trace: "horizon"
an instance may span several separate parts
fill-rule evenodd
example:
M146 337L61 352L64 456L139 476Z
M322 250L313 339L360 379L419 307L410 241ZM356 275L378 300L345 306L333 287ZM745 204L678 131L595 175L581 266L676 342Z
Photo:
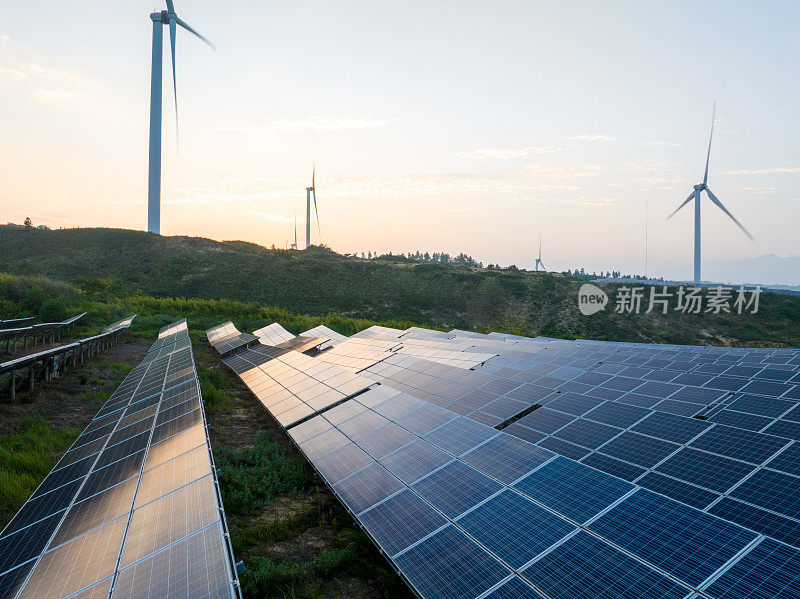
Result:
M224 8L206 1L176 5L179 15L218 46L217 55L182 30L177 36L177 78L182 154L177 155L167 42L164 49L162 233L283 245L292 236L294 213L303 239L306 189L316 160L322 242L339 252L464 251L482 262L533 268L542 228L544 265L556 271L579 267L645 274L645 197L648 204L648 274L691 272L692 216L688 208L666 221L702 176L714 97L719 105L708 183L722 202L756 236L753 244L709 201L703 200L704 268L721 261L796 256L795 230L800 218L800 142L793 134L800 122L795 106L800 92L795 61L800 45L795 34L800 17L789 2L756 8L747 4L671 5L668 10L629 3L530 6L515 2L489 10L485 3L414 5L397 8L357 4L266 7L242 2L248 19L225 19ZM15 5L0 32L0 86L5 110L18 117L7 124L0 165L4 185L0 203L10 221L59 226L145 228L151 26L148 16L154 5L138 2L112 8L93 2L76 11L72 2L41 9ZM87 10L104 14L106 25L89 36L66 35L84 27ZM800 279L787 260L785 281L797 285Z

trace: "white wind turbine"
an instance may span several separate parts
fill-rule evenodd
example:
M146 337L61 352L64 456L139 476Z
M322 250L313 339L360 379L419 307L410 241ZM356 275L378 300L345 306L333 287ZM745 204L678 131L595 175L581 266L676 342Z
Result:
M297 250L297 231L296 212L295 210L294 223L294 241L291 245L291 249L293 250Z
M319 222L315 186L315 165L314 163L312 173L312 182L311 186L306 188L307 196L306 225L306 242L305 249L308 249L311 245L311 227L310 223L311 219L311 214L310 210L312 193L313 195L314 206L318 225L318 229L321 238L321 231Z
M153 26L150 120L148 193L148 232L160 234L160 205L161 159L162 91L162 73L163 25L169 25L171 51L172 71L176 116L176 138L177 136L177 98L175 64L176 27L179 25L215 49L214 45L176 15L172 0L166 0L168 10L150 14Z
M703 182L699 184L694 185L694 190L689 196L674 212L669 215L668 220L694 198L695 204L694 256L694 282L698 284L701 280L701 192L706 191L710 200L720 208L726 215L730 217L752 242L753 237L743 226L725 207L710 189L707 185L710 156L711 143L713 138L713 133L716 109L716 102L715 102L712 116L711 131L709 142Z
M541 265L542 270L546 272L546 268L543 263L541 256L541 244L542 240L541 231L540 232L539 254L535 262L535 271L539 272L539 268Z

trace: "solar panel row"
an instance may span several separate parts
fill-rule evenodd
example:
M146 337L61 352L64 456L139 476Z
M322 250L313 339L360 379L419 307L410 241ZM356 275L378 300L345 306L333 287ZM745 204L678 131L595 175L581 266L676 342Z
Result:
M300 420L282 423L308 459L416 591L424 597L616 597L623 596L684 597L693 589L712 597L760 596L793 597L796 579L776 577L776 571L798 571L797 550L759 534L751 516L746 528L711 514L739 490L741 506L768 499L757 491L786 486L786 480L773 480L780 457L794 446L790 439L767 435L747 437L741 429L675 415L671 405L660 405L667 395L700 385L660 385L707 364L745 364L761 373L767 368L797 369L798 355L784 351L729 351L691 347L686 357L681 348L525 339L511 336L432 332L416 328L405 331L374 327L348 339L377 351L400 339L430 341L432 349L466 353L497 353L473 371L394 352L360 373L382 383L351 399L330 403ZM788 523L798 516L792 486L771 500L770 509L784 509ZM757 572L744 564L763 559L754 552L767 541L776 545ZM490 428L538 407L505 430L518 436ZM299 366L298 371L318 367L325 352ZM614 457L596 450L616 440L619 446ZM618 401L635 391L655 401ZM706 513L693 507L705 494L710 498ZM273 390L261 391L260 400L269 408ZM700 390L691 397L719 399ZM675 484L690 488L688 493L675 491ZM630 461L634 455L647 464L637 465ZM728 492L701 487L700 481ZM538 429L528 426L535 416Z
M0 535L0 596L45 598L82 597L237 597L239 593L213 461L209 446L192 348L184 322L164 329L139 366L135 367Z

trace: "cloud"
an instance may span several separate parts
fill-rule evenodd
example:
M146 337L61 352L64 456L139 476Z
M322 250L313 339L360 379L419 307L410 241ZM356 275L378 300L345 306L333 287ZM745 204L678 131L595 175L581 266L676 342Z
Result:
M800 173L800 167L774 167L776 168L771 168L751 170L746 169L740 170L726 171L725 174L736 175L750 175L773 174L796 173Z
M754 187L747 186L743 187L739 187L739 191L749 192L755 194L773 194L778 192L777 188L771 187Z
M370 129L383 127L397 120L368 116L344 116L322 115L311 115L301 120L294 120L280 119L258 125L228 126L219 128L223 131L263 136L290 134L298 134L312 132L329 132Z
M0 80L16 82L28 81L41 83L43 82L48 83L57 82L77 84L84 80L83 76L77 73L65 70L52 68L35 63L8 63L4 64L0 64Z
M581 134L570 136L566 136L565 139L569 141L614 141L618 140L618 137L605 134L589 133L585 134Z
M503 148L481 149L465 152L456 153L456 157L467 158L473 160L509 160L528 157L533 155L546 154L558 151L558 148L535 146L523 146L516 148Z
M0 34L0 48L4 48L7 47L11 40L10 36L6 35L8 34L2 33L4 34Z
M61 102L67 100L72 100L76 98L78 94L74 90L58 89L40 89L33 92L32 96L35 101L42 103L50 103Z
M679 143L660 140L654 140L650 141L643 141L643 145L650 147L654 146L673 147L680 147L684 144Z

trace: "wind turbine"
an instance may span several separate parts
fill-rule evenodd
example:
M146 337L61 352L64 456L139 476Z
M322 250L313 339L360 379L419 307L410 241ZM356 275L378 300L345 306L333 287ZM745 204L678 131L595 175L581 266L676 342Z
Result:
M150 14L153 25L150 119L149 157L148 192L148 232L160 234L160 195L161 173L161 135L162 113L162 73L163 25L169 25L171 52L173 85L176 116L176 140L177 138L177 98L175 60L176 26L181 26L214 49L214 45L176 15L173 0L166 0L167 10Z
M535 262L535 271L537 272L539 271L539 267L540 265L542 269L545 273L546 271L546 267L545 267L541 258L541 240L542 242L541 234L541 230L540 233L539 254Z
M725 207L710 189L707 185L710 156L711 144L713 137L713 133L716 109L716 102L714 102L714 107L712 116L711 131L709 142L703 182L699 184L694 185L694 190L688 197L674 212L669 215L669 219L694 198L695 204L694 257L694 282L698 284L701 280L701 192L706 190L709 199L723 211L728 216L733 220L736 224L746 235L752 241L754 238L743 226Z
M312 182L311 186L306 188L307 196L306 225L306 244L305 248L308 249L311 245L311 226L310 224L311 214L310 210L312 193L313 195L314 206L318 224L318 228L321 238L321 231L320 229L315 188L315 165L314 163L312 173Z
M296 216L296 212L295 210L294 227L294 241L291 245L291 249L293 250L297 250L297 237Z

